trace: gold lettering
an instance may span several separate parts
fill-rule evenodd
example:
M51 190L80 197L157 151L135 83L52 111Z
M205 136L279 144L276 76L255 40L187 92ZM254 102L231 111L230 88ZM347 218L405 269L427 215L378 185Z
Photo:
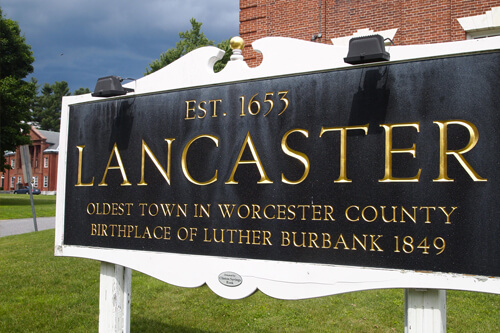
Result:
M326 233L322 233L323 242L322 244L322 248L330 248L332 244L331 242L331 238L330 234Z
M202 108L202 104L206 105L206 101L201 101L198 105L198 109L202 111L203 113L203 115L202 116L198 115L199 120L200 119L203 119L206 115L207 114L207 110L203 107Z
M163 228L164 230L164 239L169 240L171 239L171 227L167 226L169 227L165 227Z
M222 215L224 218L231 217L233 212L236 205L235 204L229 205L231 204L223 204L223 206L220 204L218 204L219 207ZM229 210L229 208L231 205L231 210ZM224 209L223 211L223 207L224 205Z
M282 172L282 182L287 184L294 185L298 184L305 180L310 170L310 163L308 157L304 153L300 152L290 149L287 143L287 139L290 134L295 132L299 132L307 138L308 138L308 131L301 129L293 129L287 132L286 132L282 139L281 143L281 147L284 153L289 156L298 160L303 164L305 169L303 175L296 181L288 180Z
M212 241L211 238L208 237L208 228L204 228L204 240L202 241L207 242L211 243L210 242Z
M480 177L465 159L462 155L470 151L477 144L479 137L479 133L475 125L470 122L463 120L452 120L448 121L436 121L432 122L439 126L440 132L440 159L439 176L432 181L439 182L453 182L454 180L448 177L448 166L447 161L448 155L454 156L460 164L474 181L487 181L487 179ZM448 144L447 127L451 124L464 126L469 131L470 139L468 144L464 148L456 150L448 150Z
M416 211L417 207L413 206L412 205L413 211L413 216L403 207L401 207L401 223L405 223L404 215L408 216L415 224L416 222Z
M333 207L329 205L325 205L324 207L325 211L324 220L326 221L330 220L331 221L335 221L335 220L332 216L334 209Z
M212 103L213 110L212 117L217 117L217 102L221 103L222 101L222 99L217 99L215 100L209 100L209 103Z
M295 207L295 205L289 205L287 208L288 214L289 212L288 220L292 220L295 219L296 215L295 211L293 210Z
M281 246L289 246L290 244L290 236L289 232L285 231L280 232L282 233L282 241Z
M139 203L139 207L140 206L142 210L141 212L141 216L144 216L145 214L144 209L146 205L147 207L147 203Z
M260 245L260 237L261 231L259 230L252 230L252 245Z
M273 183L268 177L264 170L263 166L253 142L249 132L248 132L243 144L236 162L234 166L231 174L228 180L225 184L238 184L238 182L234 180L234 176L239 165L242 164L255 164L260 174L261 178L256 184L269 184ZM247 146L248 146L253 157L253 160L241 160L243 154Z
M177 204L160 204L160 208L161 207L164 214L164 216L172 216L172 214L176 205Z
M359 215L356 219L352 219L349 215L349 211L351 208L355 208L359 213L359 207L354 205L353 205L349 207L348 207L345 212L345 215L347 219L348 220L352 222L360 221L359 220Z
M151 204L150 204L148 208L148 212L150 216L155 216L159 213L159 209L157 204L153 203ZM152 209L153 206L153 211Z
M319 247L316 242L316 241L318 238L318 234L313 232L309 232L309 237L310 237L309 241L309 245L308 248L313 248L313 243L315 248L319 248Z
M362 126L356 126L334 127L321 127L320 138L325 132L334 131L339 131L341 140L340 143L340 169L339 178L333 182L337 183L349 183L353 181L347 178L346 172L347 168L347 152L346 154L347 148L347 130L363 130L366 136L367 134L369 125L367 124Z
M87 213L88 215L92 215L96 212L96 208L94 203L89 203L87 206ZM91 210L89 210L89 207L91 207Z
M177 232L177 236L179 240L184 241L189 237L189 233L187 229L188 228L182 227L180 228L179 228Z
M261 219L260 215L259 214L260 210L260 206L256 204L252 204L252 219Z
M396 217L396 212L397 206L392 206L392 219L390 220L386 219L385 214L385 206L380 206L382 211L382 217L383 221L387 223L392 222L397 222Z
M321 220L321 205L312 205L312 220L314 221Z
M302 216L301 220L306 220L305 213L306 215L306 208L309 209L310 207L310 205L297 205L297 208L302 208Z
M302 243L300 244L298 244L296 240L296 236L297 232L292 232L293 238L293 243L295 247L306 247L305 240L305 238L306 232L301 232L302 238Z
M377 237L378 238L374 239L375 235L370 235L371 239L371 246L370 251L374 251L383 252L383 248L382 250L376 243L381 237L384 237L381 235L377 235ZM378 248L375 251L374 247Z
M272 204L268 205L264 208L264 215L266 219L274 219L275 217L275 215L269 216L267 213L267 209L268 207L272 207L275 211L276 208L275 205L270 205Z
M194 113L196 100L188 100L190 101L185 101L186 105L186 115L185 120L190 120L195 119L195 115ZM193 115L191 117L190 115L190 111L191 111ZM193 105L191 106L190 104L192 103Z
M263 233L264 233L263 236L262 245L267 245L272 246L272 244L270 240L271 234L271 232L266 230L264 230Z
M217 181L217 176L218 172L217 168L215 171L215 175L209 180L205 182L200 182L192 178L188 170L187 163L187 154L190 147L193 142L201 138L208 138L212 140L215 144L217 148L218 146L218 138L215 136L210 135L206 134L208 135L201 135L197 136L189 141L186 145L183 151L182 156L181 164L184 175L189 181L196 185L208 185Z
M368 222L372 222L376 220L378 216L378 212L377 209L373 206L367 206L363 208L362 213L362 217L364 221ZM369 207L374 213L374 217L372 219L368 219L365 214L365 212Z
M75 186L93 186L94 182L94 177L92 177L92 181L88 183L82 183L82 160L83 150L85 146L86 145L79 145L81 146L76 146L79 152L78 164L77 183Z
M363 234L363 237L364 239L362 243L359 238L354 234L353 235L353 241L352 250L357 250L356 247L356 243L358 243L366 252L366 239L367 235L365 234Z
M204 215L209 218L210 216L210 208L211 204L207 204L207 205L206 209L202 204L200 204L200 208L199 213L200 211L199 217L203 217L203 215Z
M178 203L177 205L177 213L176 217L180 217L180 213L181 214L185 217L187 217L187 204L184 204L184 210Z
M447 218L447 222L446 220L445 224L451 224L450 217L450 215L454 212L457 207L451 207L452 209L449 213L444 209L447 207L438 207L446 216Z
M119 239L121 237L125 237L126 239L126 225L118 225L118 235ZM120 235L123 233L123 236ZM122 228L123 226L123 230Z
M426 221L423 223L431 223L430 219L429 218L429 213L430 209L434 210L435 212L436 208L437 207L428 206L424 206L419 208L420 210L425 209L426 211Z
M243 230L239 230L240 235L238 244L243 244L243 238L246 238L246 244L250 245L250 230L246 230L246 235L247 236L243 235Z
M217 239L216 230L218 229L214 228L213 227L213 231L214 241L217 243L222 243L220 242L224 243L224 229L220 229L220 239Z
M334 248L334 249L338 249L338 245L341 244L343 244L344 248L344 250L350 250L346 243L346 242L342 234L340 234L337 240L337 242Z
M245 204L239 206L237 211L238 217L244 219L248 218L248 215L249 217L251 211L250 210L249 206ZM244 216L240 213L240 209L243 207L246 208L247 212L248 213Z
M141 238L146 238L146 235L149 239L153 238L151 236L150 230L149 232L149 228L150 227L146 226L143 234Z
M121 173L123 180L123 181L120 186L130 186L132 185L128 180L119 152L117 146L116 142L113 147L109 158L108 163L101 181L98 185L101 186L108 186L108 185L105 181L107 174L108 170L113 169L119 169ZM112 159L114 155L116 155L116 159L119 165L115 166L110 166Z
M155 239L160 239L162 238L161 234L160 236L157 236L156 232L158 228L159 229L161 233L162 227L160 226L156 226L158 227L155 227L153 231L153 235Z
M144 178L145 170L145 157L146 153L152 161L158 170L170 186L171 162L171 145L175 138L171 138L166 140L168 145L167 152L167 173L163 168L159 162L145 142L146 141L142 140L142 148L141 171L141 181L136 185L143 186L147 185Z
M101 224L101 236L106 236L106 237L108 236L107 231L107 225L105 224Z
M277 205L278 209L278 220L285 220L286 218L286 205Z
M399 153L406 153L411 154L415 159L416 155L415 142L411 148L405 148L395 149L392 144L393 140L393 128L398 127L414 127L419 133L419 123L402 123L400 124L385 124L379 125L385 129L385 174L383 179L379 180L379 182L418 182L421 172L420 168L416 176L408 178L399 178L393 177L392 172L392 154Z

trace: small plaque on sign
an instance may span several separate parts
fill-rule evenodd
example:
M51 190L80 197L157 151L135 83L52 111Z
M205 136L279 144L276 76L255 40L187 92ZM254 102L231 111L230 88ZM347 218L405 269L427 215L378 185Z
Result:
M218 277L220 283L226 286L231 287L236 287L242 284L242 277L236 273L232 272L222 272Z

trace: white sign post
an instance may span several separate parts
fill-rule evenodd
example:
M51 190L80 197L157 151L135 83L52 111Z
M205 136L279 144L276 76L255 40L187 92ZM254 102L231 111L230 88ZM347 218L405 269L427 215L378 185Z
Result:
M100 285L99 318L99 332L130 333L130 309L131 287L131 281L132 277L130 269L122 266L105 262L101 262Z
M422 289L405 289L405 333L446 333L446 290Z

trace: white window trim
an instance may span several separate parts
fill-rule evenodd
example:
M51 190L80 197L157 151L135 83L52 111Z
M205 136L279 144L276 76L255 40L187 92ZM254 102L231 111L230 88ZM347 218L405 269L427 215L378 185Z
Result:
M49 162L49 157L44 157L44 168L48 168Z
M15 169L15 158L12 158L11 161L11 169Z
M493 7L490 11L486 11L485 14L479 15L460 18L457 19L460 24L464 30L467 34L467 39L474 39L500 35L500 7Z
M33 178L34 180L33 187L38 187L38 176L34 176Z
M10 184L10 188L15 188L15 176L12 176L11 179Z
M43 185L44 188L47 188L48 186L48 176L44 176Z

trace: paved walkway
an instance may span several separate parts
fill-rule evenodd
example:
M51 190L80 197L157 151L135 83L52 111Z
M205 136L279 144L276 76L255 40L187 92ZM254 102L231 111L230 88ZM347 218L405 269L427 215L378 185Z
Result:
M0 220L0 237L25 233L33 232L35 231L34 226L33 218L29 218L25 219L18 219L4 220ZM36 219L39 232L40 230L53 229L55 226L55 217L37 217Z

